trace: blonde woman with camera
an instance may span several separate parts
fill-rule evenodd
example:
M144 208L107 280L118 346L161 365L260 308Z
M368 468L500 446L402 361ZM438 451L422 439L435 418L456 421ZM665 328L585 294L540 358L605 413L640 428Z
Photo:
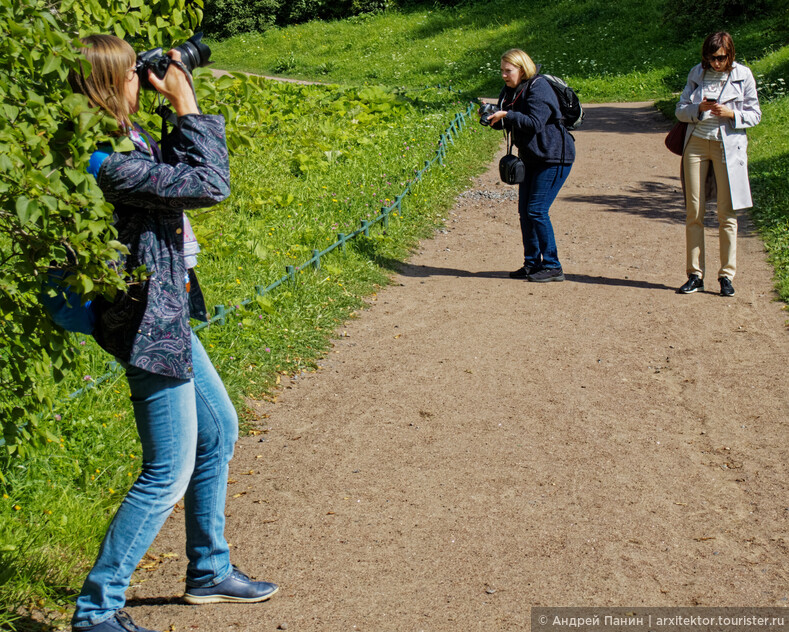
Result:
M495 129L504 129L512 134L512 139L525 166L525 178L519 185L518 207L524 250L523 267L510 273L510 277L535 282L557 282L565 279L559 257L549 210L568 176L575 158L575 144L572 136L562 123L563 117L557 97L548 81L539 75L539 68L525 52L519 49L510 49L501 56L501 75L505 84L498 99L499 110L488 117L487 122Z

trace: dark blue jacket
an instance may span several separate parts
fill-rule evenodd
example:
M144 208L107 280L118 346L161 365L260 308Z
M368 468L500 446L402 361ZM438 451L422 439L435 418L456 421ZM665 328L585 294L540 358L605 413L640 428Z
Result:
M205 307L193 272L190 281L191 292L187 292L187 271L184 260L183 210L210 206L223 200L230 194L229 165L223 116L187 115L178 119L177 127L161 142L161 148L141 135L131 134L135 146L132 151L112 153L101 157L100 165L92 165L98 183L107 201L113 204L118 238L130 251L123 262L128 281L127 291L118 294L112 302L99 296L93 303L97 318L93 334L100 346L124 362L152 373L183 379L191 378L193 373L191 347L190 315L205 320ZM146 280L133 280L133 272L141 266L145 268Z
M531 79L523 81L515 88L505 87L500 94L498 104L501 109L509 111L506 117L494 127L498 129L504 128L512 133L513 144L518 148L521 159L527 164L572 164L575 158L575 147L573 137L561 123L561 111L557 97L547 80L538 74Z

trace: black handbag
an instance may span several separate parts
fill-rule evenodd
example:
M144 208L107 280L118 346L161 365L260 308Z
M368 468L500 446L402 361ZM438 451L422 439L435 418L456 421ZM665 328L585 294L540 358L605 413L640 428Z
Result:
M511 135L505 131L505 137L507 140L507 154L502 157L499 163L499 167L500 177L503 182L507 184L518 184L524 181L525 177L525 166L522 160L517 156L512 153Z

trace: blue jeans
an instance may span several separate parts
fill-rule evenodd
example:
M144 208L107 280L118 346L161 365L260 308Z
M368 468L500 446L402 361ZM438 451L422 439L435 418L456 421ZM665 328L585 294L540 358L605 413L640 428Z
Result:
M76 628L93 626L111 617L125 604L125 594L133 572L178 501L184 497L186 522L187 584L193 586L208 586L220 583L232 572L228 545L224 537L226 494L229 464L238 435L238 418L223 384L197 337L192 333L193 379L185 380L154 374L132 366L125 367L142 448L142 472L126 496L111 523L101 545L97 560L86 580L77 601L72 624Z
M518 206L524 249L524 266L531 269L552 268L561 268L551 221L549 215L549 210L559 191L570 173L571 165L553 165L535 166L527 165L525 179L519 186L519 197Z

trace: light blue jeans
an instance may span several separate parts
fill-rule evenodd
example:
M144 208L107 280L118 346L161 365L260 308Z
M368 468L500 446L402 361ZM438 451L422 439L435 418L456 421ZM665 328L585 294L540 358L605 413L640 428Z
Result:
M125 603L125 594L136 566L145 554L176 503L183 497L185 503L187 568L186 581L189 586L210 586L220 583L232 573L228 545L224 536L226 494L229 464L238 435L238 418L222 382L197 337L192 333L193 380L182 380L155 374L128 365L126 370L137 427L142 446L142 472L126 496L111 523L100 548L97 560L86 580L77 601L72 623L74 628L89 627L112 617Z

